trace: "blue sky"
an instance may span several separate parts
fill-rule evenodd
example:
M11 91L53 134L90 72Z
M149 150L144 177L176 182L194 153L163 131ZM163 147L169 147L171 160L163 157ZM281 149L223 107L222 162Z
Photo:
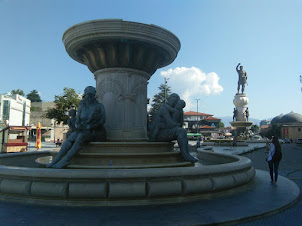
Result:
M157 25L166 28L175 34L181 42L181 48L175 61L170 65L156 71L149 81L148 90L148 97L152 98L158 90L158 86L164 81L164 76L170 76L169 83L173 91L179 93L187 102L187 110L197 111L195 99L199 99L199 112L209 113L215 116L231 116L233 111L233 99L236 92L238 76L235 67L240 62L249 75L246 90L249 100L250 117L261 119L269 118L292 111L302 114L302 95L299 77L302 73L302 34L301 30L302 14L302 1L286 0L282 1L274 0L256 0L252 1L232 0L219 1L213 0L151 0L105 1L88 0L84 1L72 0L54 0L50 1L36 0L0 0L0 74L1 78L0 93L5 93L15 89L22 89L27 93L34 89L39 91L43 101L53 101L55 94L62 94L64 87L74 88L77 92L82 92L87 85L95 85L95 79L87 67L72 60L66 52L62 40L63 32L72 25L89 20L117 18L125 20ZM180 75L176 76L176 71L181 71Z

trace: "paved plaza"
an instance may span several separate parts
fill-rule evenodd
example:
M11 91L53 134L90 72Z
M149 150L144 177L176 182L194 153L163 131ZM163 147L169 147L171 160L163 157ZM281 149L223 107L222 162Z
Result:
M296 183L301 190L302 186L302 146L294 144L282 144L283 159L280 163L279 168L279 173L280 175L289 179ZM293 206L281 212L271 216L258 219L248 223L242 224L240 225L301 225L302 219L302 200L301 196L297 203ZM267 164L264 160L267 154L264 149L260 149L260 150L243 155L249 158L253 161L254 168L268 171L268 168ZM266 179L270 180L269 177Z
M266 152L264 147L242 155L251 159L259 177L253 183L257 185L251 190L248 186L219 194L215 197L211 195L201 201L197 201L186 203L182 203L159 205L119 207L69 207L26 205L14 203L0 202L0 225L82 225L86 224L93 225L189 225L210 224L214 222L227 222L231 224L252 225L301 225L302 219L302 202L301 198L290 207L286 209L282 208L275 211L262 214L256 218L251 217L248 222L239 220L233 221L230 219L240 219L248 214L252 215L258 211L272 203L285 202L290 199L291 193L298 193L295 189L295 184L288 180L289 179L297 184L301 189L302 183L302 147L295 144L283 144L283 159L280 165L280 176L279 185L276 187L271 186L269 182L270 181L267 164L265 160ZM213 147L214 152L234 152L234 150L222 150L226 147L217 147ZM55 144L51 143L42 143L42 150L49 148L55 148ZM190 149L193 154L196 150L196 148L192 144ZM272 196L270 192L276 192L277 196ZM251 144L250 148L256 149ZM237 152L241 147L237 147ZM248 152L245 148L243 152Z

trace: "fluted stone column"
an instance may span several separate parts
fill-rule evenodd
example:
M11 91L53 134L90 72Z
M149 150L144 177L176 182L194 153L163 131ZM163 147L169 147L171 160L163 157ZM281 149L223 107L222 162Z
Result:
M71 27L64 33L63 40L66 50L69 56L80 63L85 64L94 75L96 82L97 99L104 105L106 113L106 123L107 139L114 141L140 141L147 140L147 85L149 79L157 69L168 65L174 61L180 48L180 42L176 36L168 30L157 26L120 20L98 20L90 21L78 24Z
M106 112L106 129L108 137L112 140L147 140L147 129L146 125L147 119L147 86L150 75L143 71L133 69L117 68L111 68L109 69L103 69L99 70L94 73L96 81L97 99L105 106Z

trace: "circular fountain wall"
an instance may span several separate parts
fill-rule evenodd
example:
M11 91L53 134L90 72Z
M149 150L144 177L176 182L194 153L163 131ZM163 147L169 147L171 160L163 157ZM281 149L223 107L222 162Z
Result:
M199 151L199 156L200 162L190 167L151 168L135 169L55 169L38 168L35 164L34 159L56 153L54 152L33 152L13 154L4 154L0 156L0 199L5 200L52 205L82 205L91 206L95 205L99 206L114 205L133 205L167 203L196 200L208 194L230 189L246 184L254 178L255 172L250 159L238 156L232 156L204 151Z

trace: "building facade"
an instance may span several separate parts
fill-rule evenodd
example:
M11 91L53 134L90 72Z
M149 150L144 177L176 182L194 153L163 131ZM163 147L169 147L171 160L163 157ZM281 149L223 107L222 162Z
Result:
M184 122L185 128L188 132L192 132L194 133L198 132L202 132L208 135L208 134L212 134L220 132L219 131L219 124L221 120L222 119L214 118L212 114L208 114L199 112L190 111L188 112L184 112Z
M283 125L282 124L281 135L282 139L290 139L295 140L299 138L302 138L302 123L288 123Z
M14 95L0 95L0 123L1 125L8 124L11 126L30 126L30 118L31 110L30 112L31 106L31 101L26 98L22 96L17 94L12 94Z
M266 119L265 120L261 120L260 123L260 127L266 125L270 125L271 121Z
M302 138L302 115L298 113L292 112L289 113L285 115L281 114L272 119L271 124L276 124L280 126L281 128L281 138L284 139L290 139L295 140L299 138Z
M55 119L50 119L46 117L46 114L48 110L54 108L56 103L52 102L33 102L32 104L32 108L30 124L32 128L32 132L31 137L35 137L36 126L40 121L41 125L41 131L43 140L48 141L56 141L57 139L61 140L65 140L66 133L67 133L69 129L67 125L59 124L56 123Z

